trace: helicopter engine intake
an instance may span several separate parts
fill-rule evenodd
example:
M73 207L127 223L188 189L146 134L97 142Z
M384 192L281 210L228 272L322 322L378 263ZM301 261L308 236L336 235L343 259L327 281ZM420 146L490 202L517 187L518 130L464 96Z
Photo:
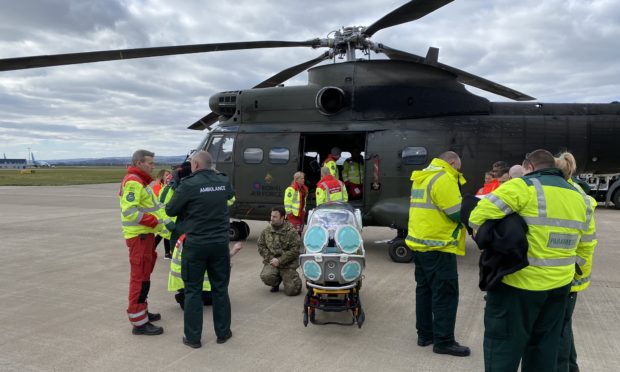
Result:
M338 112L343 108L345 100L345 92L340 88L331 86L320 89L316 96L316 106L322 114L327 115L332 115Z

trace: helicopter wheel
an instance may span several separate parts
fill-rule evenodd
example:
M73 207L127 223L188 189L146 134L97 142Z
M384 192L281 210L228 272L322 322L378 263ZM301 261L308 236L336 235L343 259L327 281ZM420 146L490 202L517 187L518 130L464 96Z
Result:
M246 222L240 221L234 221L230 222L229 229L229 241L236 241L243 240L247 238L249 234L249 227Z
M239 221L238 223L240 227L242 234L241 239L239 240L244 240L249 236L250 230L249 226L246 222L242 221Z
M615 210L616 209L620 209L620 189L617 189L612 196L611 200L614 205Z
M394 262L401 263L410 263L413 259L413 252L406 244L403 238L398 238L393 240L389 247L389 253L390 257Z

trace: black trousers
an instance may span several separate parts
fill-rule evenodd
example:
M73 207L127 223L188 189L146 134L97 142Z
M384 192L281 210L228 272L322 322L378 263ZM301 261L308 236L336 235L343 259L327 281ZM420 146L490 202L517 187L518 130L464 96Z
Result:
M488 291L486 297L486 304L484 318L485 329L484 340L484 358L486 371L516 371L521 361L521 371L555 371L557 361L561 330L563 325L570 284L559 288L542 291L532 291L515 288L502 283L497 289Z
M574 338L572 328L572 317L576 303L577 297L577 292L569 293L563 325L561 335L556 372L578 372L579 370L577 362L577 355L574 342Z
M455 342L454 333L459 293L456 254L432 251L430 252L414 252L416 291L416 327L419 339L433 340L436 346L449 346Z
M211 285L214 329L217 337L224 338L229 334L231 322L231 307L228 292L228 286L230 278L230 259L228 243L214 243L196 247L186 240L183 251L181 266L185 289L184 320L184 334L188 341L193 342L201 341L203 317L203 311L202 288L206 269Z

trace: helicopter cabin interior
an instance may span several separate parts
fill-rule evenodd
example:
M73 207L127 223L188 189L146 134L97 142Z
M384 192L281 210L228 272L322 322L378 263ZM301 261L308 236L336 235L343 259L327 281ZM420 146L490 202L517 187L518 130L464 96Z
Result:
M245 202L260 200L264 203L272 205L282 204L285 190L290 184L296 171L305 172L305 182L309 189L308 208L315 207L315 189L320 177L321 165L333 147L339 147L342 151L341 157L337 163L342 175L342 164L350 156L353 149L358 149L364 156L367 132L327 133L306 132L288 133L248 133L235 131L236 127L231 131L216 131L210 133L200 147L208 151L213 157L216 169L228 175L234 185L237 202L241 208ZM363 193L359 199L349 201L358 208L363 205Z

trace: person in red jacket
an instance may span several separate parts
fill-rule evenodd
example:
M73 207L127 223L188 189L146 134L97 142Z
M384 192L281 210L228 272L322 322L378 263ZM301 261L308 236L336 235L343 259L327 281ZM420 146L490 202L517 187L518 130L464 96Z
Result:
M500 184L498 180L495 177L494 179L494 175L493 171L487 171L489 172L485 172L485 179L483 187L479 189L476 193L476 196L483 196L490 193L494 190L498 188Z
M323 167L321 170L321 175L322 177L317 184L316 191L316 205L317 207L322 204L328 202L348 202L348 196L346 188L343 182L335 178L331 173L329 167Z
M286 218L295 230L301 235L303 231L306 209L306 201L308 193L308 188L305 184L305 174L299 171L294 174L294 178L290 186L285 190L284 203L286 214Z
M163 328L150 323L161 319L160 314L148 312L147 298L150 287L150 277L155 265L157 254L155 250L155 234L164 228L164 223L158 201L149 185L152 180L151 173L154 167L154 153L146 150L137 150L132 157L132 166L128 166L128 171L121 184L119 192L121 212L121 223L125 240L129 251L130 275L127 315L133 327L132 333L139 335L157 335L163 333ZM174 230L174 224L170 222L166 226L169 230Z

